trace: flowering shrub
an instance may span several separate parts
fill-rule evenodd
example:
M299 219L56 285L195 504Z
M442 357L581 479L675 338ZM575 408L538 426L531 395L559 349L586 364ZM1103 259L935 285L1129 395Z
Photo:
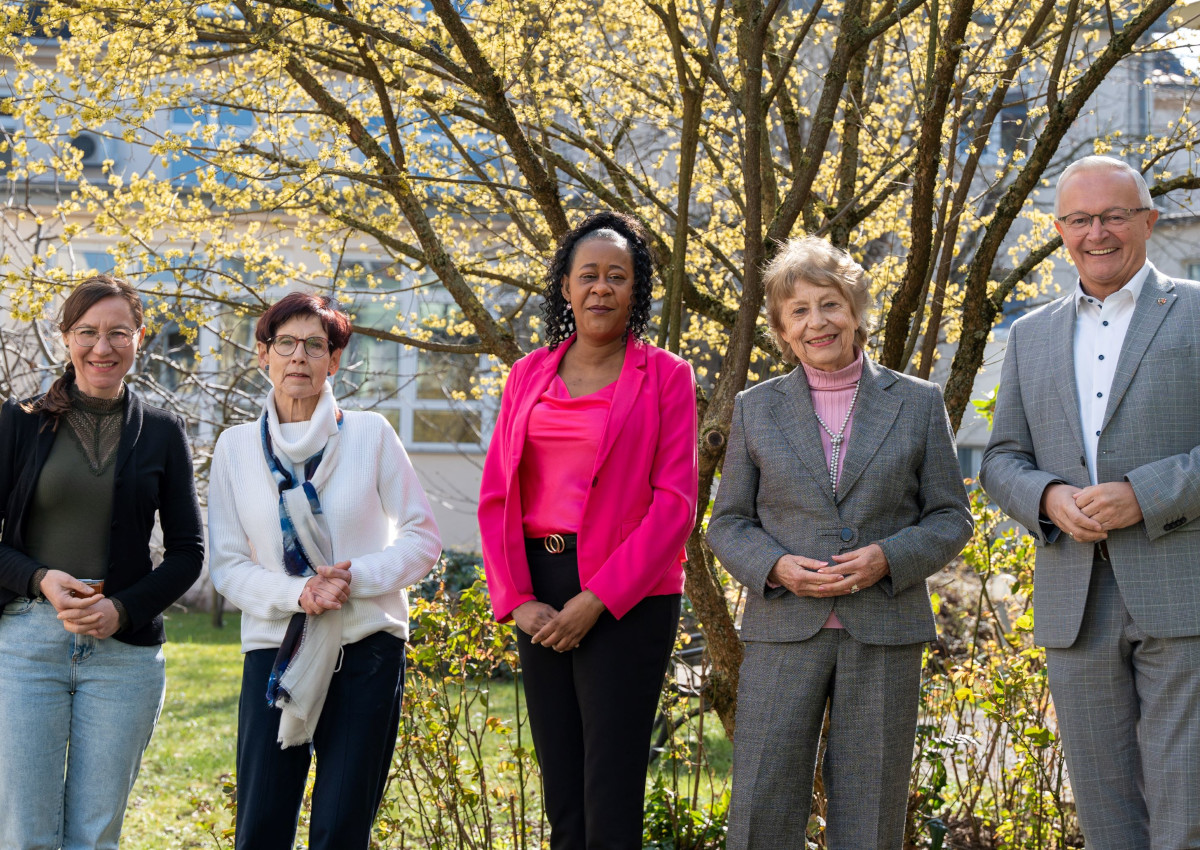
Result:
M974 488L971 497L976 530L958 565L935 577L933 598L940 639L926 650L921 703L907 819L906 850L1061 850L1082 847L1048 689L1044 653L1032 643L1033 544ZM390 781L375 832L376 848L535 850L548 844L549 830L541 809L540 777L525 714L513 628L494 623L483 580L468 584L474 565L464 557L447 582L438 577L413 598L404 713ZM646 801L644 846L658 850L708 850L723 847L729 800L729 744L714 714L703 709L703 682L670 675L665 686ZM823 848L825 799L817 774L808 848ZM700 635L681 628L675 662L696 664ZM211 832L218 846L226 846L232 830Z
M1070 796L1048 685L1044 650L1032 644L1034 543L991 505L981 488L970 492L976 531L963 554L963 566L932 595L939 622L940 640L926 652L922 699L910 799L907 846L967 850L1053 850L1083 846Z

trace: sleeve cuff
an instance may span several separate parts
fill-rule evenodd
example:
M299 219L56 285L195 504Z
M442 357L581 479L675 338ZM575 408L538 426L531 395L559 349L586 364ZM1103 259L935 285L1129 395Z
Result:
M27 594L29 598L34 599L44 598L40 586L49 570L49 567L42 567L35 571L30 581Z
M115 608L119 618L118 633L126 631L130 624L130 618L126 609L119 599L113 597L109 597Z
M1038 520L1039 530L1043 539L1047 544L1055 542L1061 533L1061 531L1049 518L1039 515Z

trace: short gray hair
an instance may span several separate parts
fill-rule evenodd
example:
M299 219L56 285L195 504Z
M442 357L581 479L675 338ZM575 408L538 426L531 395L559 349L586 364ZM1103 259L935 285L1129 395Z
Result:
M858 326L855 331L855 343L864 350L870 329L870 293L865 271L847 252L818 237L809 236L790 239L780 245L779 250L763 271L769 325L784 360L794 365L799 361L782 336L782 304L793 294L798 283L804 282L820 287L836 288L850 305Z
M1124 161L1111 156L1089 155L1073 162L1064 169L1059 176L1055 186L1054 214L1056 218L1064 214L1059 207L1059 198L1061 191L1067 180L1078 172L1100 170L1120 171L1132 177L1138 189L1139 205L1146 208L1154 208L1150 191L1142 174Z

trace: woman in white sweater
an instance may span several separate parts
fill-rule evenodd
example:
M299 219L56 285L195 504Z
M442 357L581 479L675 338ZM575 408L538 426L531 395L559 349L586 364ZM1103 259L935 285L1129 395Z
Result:
M259 420L225 430L215 446L209 492L210 569L215 588L242 611L241 631L244 666L238 726L236 847L241 850L291 849L312 753L317 762L309 842L309 848L368 848L371 826L382 798L398 728L409 620L405 588L430 572L440 553L440 540L428 501L396 433L380 414L339 410L327 378L335 373L351 332L349 319L326 297L293 292L266 311L255 328L259 358L272 383Z

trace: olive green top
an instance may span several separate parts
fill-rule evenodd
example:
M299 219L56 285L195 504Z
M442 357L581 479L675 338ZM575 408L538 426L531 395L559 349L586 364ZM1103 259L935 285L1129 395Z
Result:
M108 554L114 483L114 463L121 434L124 391L115 399L100 399L86 396L73 386L71 390L73 407L59 418L58 433L36 484L28 528L28 554L46 567L63 571L79 579L104 579L108 571Z

